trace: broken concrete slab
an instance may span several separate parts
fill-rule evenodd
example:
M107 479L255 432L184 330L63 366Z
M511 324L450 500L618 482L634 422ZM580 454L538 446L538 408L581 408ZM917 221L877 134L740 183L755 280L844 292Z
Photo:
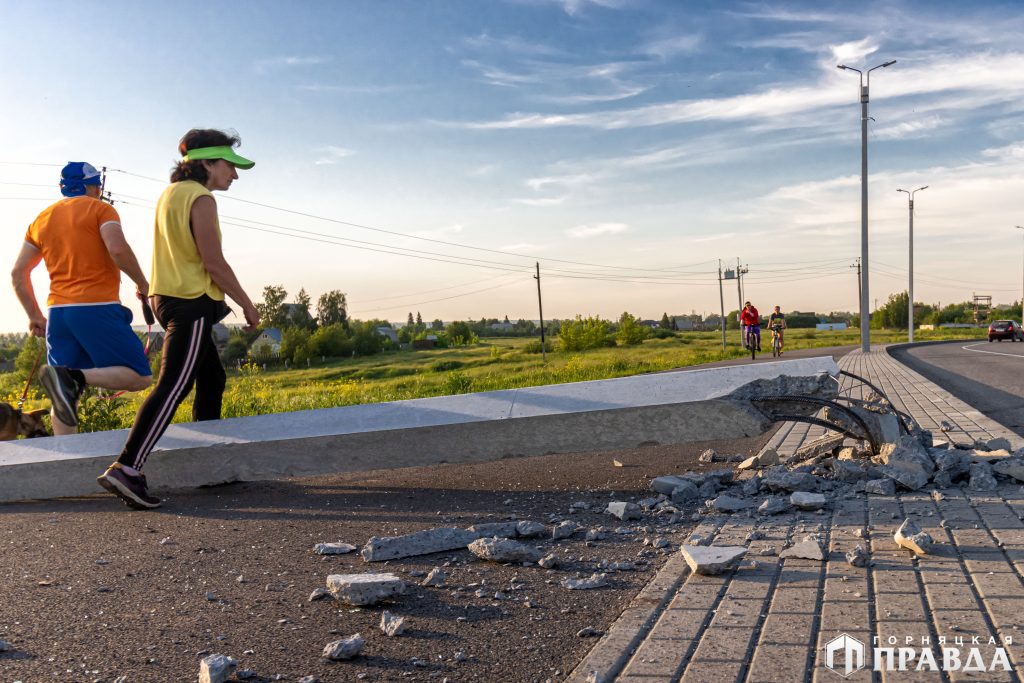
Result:
M863 433L863 426L849 414L853 412L866 426L873 441L877 444L895 441L901 436L899 418L894 414L887 411L881 412L857 405L844 405L842 409L837 409L830 406L824 409L823 414L826 420L841 425L853 433L859 435Z
M970 467L970 473L969 488L976 491L993 491L998 488L998 484L994 476L992 466L985 462L973 463Z
M866 478L867 474L866 470L857 461L850 459L845 459L836 458L831 461L830 466L837 480L851 483Z
M421 583L422 586L427 587L443 587L447 577L447 575L440 567L434 567L428 574Z
M347 554L357 549L356 546L346 543L336 542L334 543L319 543L314 546L314 553L321 555L334 555Z
M521 520L516 523L516 534L521 537L537 537L543 535L546 531L546 526L540 522L525 520Z
M877 460L881 464L890 466L909 473L916 479L922 476L927 481L935 471L935 464L928 452L918 440L910 436L902 436L894 442L886 443L881 446Z
M674 474L657 477L651 481L650 488L654 492L665 495L670 496L676 487L687 484L694 485L690 481Z
M300 477L392 467L425 466L440 463L486 462L506 457L633 448L642 443L676 443L755 436L769 429L771 420L747 401L737 399L732 392L756 380L775 379L782 375L839 374L832 358L803 359L642 375L622 378L373 404L171 425L147 463L147 475L155 488L196 486L287 477ZM95 477L120 451L127 434L124 430L0 442L0 502L96 493ZM392 454L382 466L380 452Z
M199 679L199 683L226 683L237 666L237 661L232 658L222 654L213 654L203 658L200 662Z
M737 566L747 549L742 546L709 546L681 545L680 550L689 566L694 573L704 575L717 575L730 570Z
M827 500L825 496L817 493L799 492L794 492L790 498L790 503L801 510L810 511L822 509L826 504Z
M700 496L698 486L688 481L684 481L670 491L670 499L672 503L679 505L688 503L698 499Z
M1001 450L1012 451L1012 445L1008 439L1002 437L998 437L989 440L983 444L990 451L997 451Z
M494 538L483 538L474 541L468 545L468 549L480 559L503 563L538 562L541 558L541 552L535 548L513 540Z
M326 645L321 656L327 659L339 661L352 659L359 654L365 643L364 639L357 633L347 638L334 641Z
M894 539L897 545L913 551L920 556L929 553L932 549L934 541L927 532L925 532L912 520L908 518L901 525L894 534Z
M464 548L473 541L481 537L479 533L460 528L442 527L394 537L371 537L361 551L362 558L368 562L376 562L441 552Z
M780 559L794 558L797 559L805 559L817 561L823 561L825 558L821 543L815 538L809 536L802 541L782 551L779 555Z
M714 510L721 512L734 512L751 507L751 503L745 500L726 495L722 495L713 500L711 506Z
M1024 482L1024 458L1019 458L1015 457L1006 459L997 463L992 466L993 471L1003 476L1015 479L1020 482Z
M757 510L758 514L765 515L773 515L783 513L790 509L790 502L785 498L774 496L770 496L760 504Z
M963 452L951 449L940 451L930 451L939 472L944 472L948 474L950 479L954 481L960 477L969 473L970 467L970 458Z
M618 501L613 501L608 504L605 512L614 516L620 520L624 521L634 519L639 519L641 516L641 510L639 506L632 502Z
M873 469L872 474L880 474L899 484L905 488L912 491L918 490L928 484L930 477L922 471L913 471L905 469L900 469L890 465L883 465Z
M788 470L783 466L775 466L763 472L763 484L769 489L776 492L781 491L789 492L802 491L817 491L820 486L821 478L806 472L793 472Z
M896 482L889 478L866 481L865 492L873 495L894 496L896 492Z
M552 540L558 540L571 537L580 527L574 521L566 520L561 522L552 529Z
M518 536L518 521L509 521L507 522L491 522L475 524L468 527L468 531L475 533L478 538L489 537L499 537L508 538Z
M406 587L404 581L392 573L372 573L370 574L346 574L328 575L326 580L327 588L335 599L346 604L357 606L371 605L381 601L404 593Z
M830 433L797 449L791 459L797 461L803 460L820 456L830 455L834 451L842 446L845 440L845 435Z
M746 459L737 466L737 470L744 470L755 469L777 465L780 460L777 450L769 447L763 450L757 454Z

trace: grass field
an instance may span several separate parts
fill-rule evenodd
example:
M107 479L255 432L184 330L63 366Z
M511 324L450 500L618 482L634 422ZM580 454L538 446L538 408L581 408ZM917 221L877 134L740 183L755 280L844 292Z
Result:
M607 348L575 353L548 352L546 364L539 353L526 353L527 338L489 338L472 347L418 351L393 351L363 358L331 360L308 368L248 367L229 373L222 416L232 417L293 411L627 376L707 363L746 355L736 344L739 331L729 331L727 351L722 350L720 332L681 333L669 339L649 339L639 346ZM143 395L131 395L111 401L88 396L83 400L80 413L84 432L129 427ZM787 350L859 344L859 331L825 332L810 330L789 330L786 339ZM917 341L985 337L985 329L959 329L917 332ZM872 343L890 343L906 341L905 331L872 331ZM192 406L187 399L175 416L175 421L189 421ZM35 397L28 405L47 406L46 400ZM10 381L3 383L10 402ZM762 345L767 350L770 343L766 335Z

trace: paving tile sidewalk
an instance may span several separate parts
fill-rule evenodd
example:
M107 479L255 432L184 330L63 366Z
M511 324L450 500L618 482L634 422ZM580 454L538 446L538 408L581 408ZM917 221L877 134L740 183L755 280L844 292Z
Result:
M693 575L677 552L569 677L569 681L687 682L820 681L1022 681L1024 670L1024 487L1004 484L995 492L979 493L954 487L935 495L926 490L889 497L857 495L833 500L825 514L800 513L764 519L741 515L705 519L693 533L718 545L748 545L747 562L735 571L715 578ZM856 351L840 360L840 367L878 385L897 407L937 434L943 420L953 425L947 436L958 444L996 437L1008 437L1015 448L1024 446L1024 440L894 360L882 346L867 355ZM916 659L903 671L874 671L873 647L892 648L895 667L901 647L929 647L942 659L942 644L955 648L962 639L960 671L915 671ZM844 677L825 667L825 644L845 634L866 644L864 667ZM919 558L895 545L891 534L905 517L911 517L937 541L935 552ZM806 533L818 533L828 551L825 562L776 557L786 540L799 542ZM784 456L825 432L819 427L786 423L771 442ZM987 668L996 650L990 638L1005 646L1012 670L992 672L963 671L970 648L977 646ZM873 559L867 568L854 568L844 554L858 544L865 546ZM748 542L752 530L765 538ZM761 555L766 546L773 546L776 554ZM843 386L856 392L855 383L847 379Z

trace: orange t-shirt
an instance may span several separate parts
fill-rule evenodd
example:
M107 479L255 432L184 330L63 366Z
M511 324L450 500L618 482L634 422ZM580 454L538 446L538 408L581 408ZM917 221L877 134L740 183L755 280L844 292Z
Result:
M24 240L39 249L50 276L50 292L47 302L49 306L119 302L120 272L110 255L100 233L100 227L107 223L120 223L118 212L109 204L88 196L80 196L62 200L45 209L29 227Z

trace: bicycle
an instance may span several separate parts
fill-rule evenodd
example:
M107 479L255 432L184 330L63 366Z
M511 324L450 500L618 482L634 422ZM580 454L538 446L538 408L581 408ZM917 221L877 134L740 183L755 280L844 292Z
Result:
M751 353L752 360L756 360L757 343L752 324L746 327L746 335L745 342Z
M772 351L773 357L778 357L782 355L782 341L781 328L773 327L772 330Z

